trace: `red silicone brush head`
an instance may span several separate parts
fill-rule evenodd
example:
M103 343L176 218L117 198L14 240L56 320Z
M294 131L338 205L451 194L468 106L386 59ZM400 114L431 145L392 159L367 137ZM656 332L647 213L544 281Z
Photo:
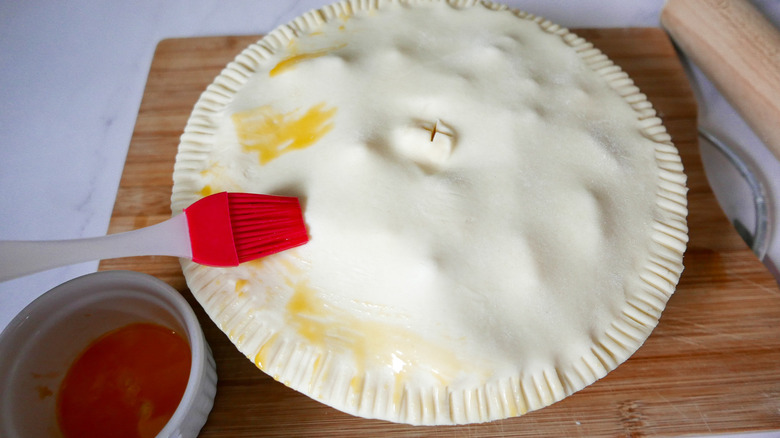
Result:
M230 214L236 249L240 263L262 257L305 244L309 239L298 198L237 193L230 193Z
M185 209L188 224L193 256L192 260L201 264L215 266L233 266L305 244L309 239L298 198L257 194L221 192L202 199Z

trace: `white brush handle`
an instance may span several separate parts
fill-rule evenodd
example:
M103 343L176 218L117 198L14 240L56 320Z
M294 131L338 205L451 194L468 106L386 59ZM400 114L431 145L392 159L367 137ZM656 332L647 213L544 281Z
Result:
M166 221L144 228L127 232L91 238L49 241L0 241L0 282L25 275L57 267L88 261L123 257L149 255L164 255L191 258L192 254L186 218L185 214L180 214Z

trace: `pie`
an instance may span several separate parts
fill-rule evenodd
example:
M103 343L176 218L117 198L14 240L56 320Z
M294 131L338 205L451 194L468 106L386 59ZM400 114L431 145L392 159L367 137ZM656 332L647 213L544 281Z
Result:
M243 354L276 380L330 406L358 416L419 425L477 423L516 416L552 404L596 381L628 359L651 334L678 282L687 241L686 177L677 151L651 104L622 70L584 39L550 21L497 4L477 1L375 1L340 2L309 12L274 30L238 55L200 96L182 135L173 176L172 210L175 214L201 197L220 191L261 193L300 197L310 238L306 245L232 268L217 268L181 261L190 290L211 317Z

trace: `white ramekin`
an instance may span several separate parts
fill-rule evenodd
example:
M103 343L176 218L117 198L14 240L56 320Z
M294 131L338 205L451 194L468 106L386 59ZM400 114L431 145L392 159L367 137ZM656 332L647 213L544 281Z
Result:
M187 338L192 352L192 362L188 383L180 404L158 437L196 437L203 426L212 407L216 388L216 367L209 347L194 313L184 298L174 289L165 283L148 275L127 271L105 271L79 277L54 288L35 300L13 319L0 336L0 436L9 438L44 437L61 437L56 419L56 402L59 386L73 360L96 338L109 331L136 322L152 322L171 328Z

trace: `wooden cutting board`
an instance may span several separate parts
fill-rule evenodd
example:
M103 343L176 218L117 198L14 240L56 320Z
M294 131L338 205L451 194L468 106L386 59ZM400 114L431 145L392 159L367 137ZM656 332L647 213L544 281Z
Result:
M671 44L660 28L626 29L581 29L576 32L593 42L627 72L654 104L680 151L689 180L690 244L685 256L685 272L654 333L631 359L591 386L547 408L516 418L484 424L452 427L415 427L353 417L318 403L271 379L241 354L207 316L188 291L177 260L163 256L103 261L100 270L123 269L144 272L165 280L183 293L197 313L216 360L219 382L214 407L200 436L211 437L340 435L345 436L631 436L697 434L780 429L780 291L774 279L740 239L720 209L708 185L698 154L695 99ZM154 56L108 232L120 232L156 223L169 217L172 169L180 134L199 95L227 63L258 36L235 36L161 40Z

